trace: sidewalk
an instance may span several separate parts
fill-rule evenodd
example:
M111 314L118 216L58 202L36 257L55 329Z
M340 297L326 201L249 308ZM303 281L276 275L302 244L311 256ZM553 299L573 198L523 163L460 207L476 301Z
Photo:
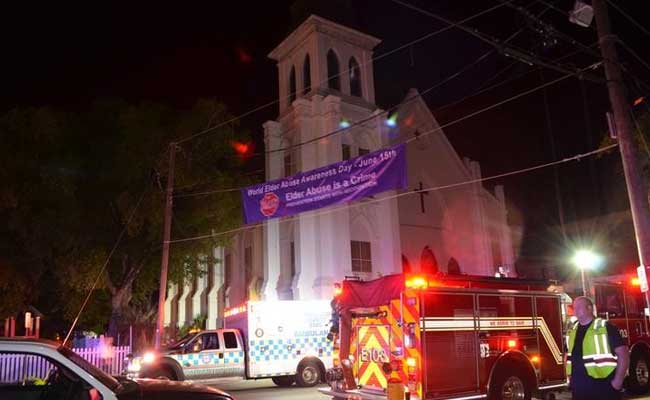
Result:
M556 397L556 400L571 400L571 396L570 392L567 391L560 394ZM637 400L650 400L650 396L646 395L644 396L625 396L624 399Z

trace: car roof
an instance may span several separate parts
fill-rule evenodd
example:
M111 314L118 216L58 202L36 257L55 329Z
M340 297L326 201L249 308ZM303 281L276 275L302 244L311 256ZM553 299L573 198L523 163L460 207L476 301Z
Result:
M24 346L33 345L43 345L49 347L51 347L55 349L60 347L62 344L55 341L45 339L25 337L0 337L0 344L7 344L26 345Z

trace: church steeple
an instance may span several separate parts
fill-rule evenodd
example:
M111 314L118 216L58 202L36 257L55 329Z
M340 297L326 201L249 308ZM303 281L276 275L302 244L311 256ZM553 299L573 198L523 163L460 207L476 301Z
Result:
M323 95L332 94L355 102L360 100L366 103L374 104L375 98L372 59L373 49L380 43L379 39L314 15L311 15L277 47L268 56L278 62L280 114L284 113L294 100L301 97L307 97L315 93Z

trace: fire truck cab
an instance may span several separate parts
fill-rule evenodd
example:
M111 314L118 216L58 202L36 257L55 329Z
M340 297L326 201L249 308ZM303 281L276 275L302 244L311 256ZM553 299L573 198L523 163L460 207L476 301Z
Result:
M560 294L547 291L550 283L506 278L464 276L408 276L399 274L387 276L368 282L347 280L342 283L340 294L333 303L335 313L332 331L339 344L339 365L325 374L330 386L319 391L337 399L394 399L391 387L401 386L411 399L530 399L533 393L559 391L567 385L563 361L563 325Z
M644 299L638 285L638 279L622 275L592 278L591 294L595 300L595 307L597 316L607 320L619 329L622 337L626 340L630 350L630 367L628 376L625 383L626 390L635 394L646 394L650 388L650 334L647 317L644 316Z

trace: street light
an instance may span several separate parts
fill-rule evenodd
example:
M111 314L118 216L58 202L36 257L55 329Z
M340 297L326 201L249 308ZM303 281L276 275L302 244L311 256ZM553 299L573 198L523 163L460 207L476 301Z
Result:
M583 296L587 296L586 286L585 279L585 270L589 269L590 270L594 268L599 264L600 260L600 256L589 250L578 250L575 254L572 260L575 265L580 269L581 273L581 277L583 293Z

